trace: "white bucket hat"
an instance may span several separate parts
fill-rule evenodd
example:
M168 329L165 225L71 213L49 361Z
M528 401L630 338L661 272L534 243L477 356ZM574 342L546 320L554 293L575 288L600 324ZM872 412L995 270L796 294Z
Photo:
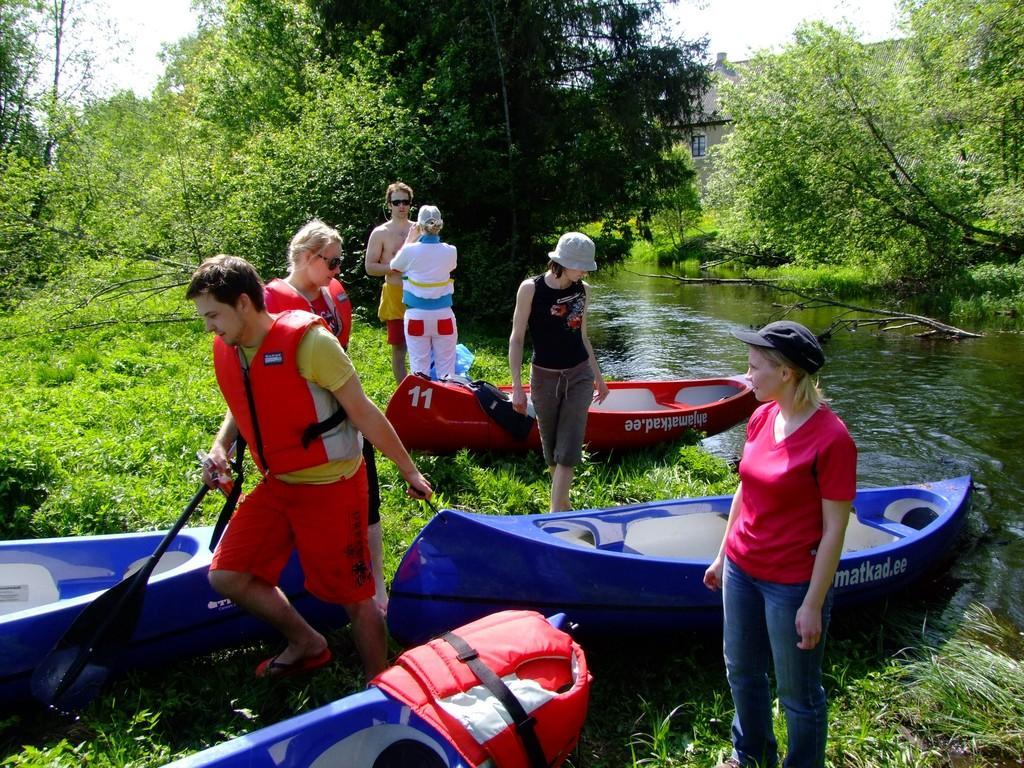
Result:
M595 244L587 235L577 232L569 232L560 237L554 251L549 253L550 260L565 268L590 272L596 270L595 251Z

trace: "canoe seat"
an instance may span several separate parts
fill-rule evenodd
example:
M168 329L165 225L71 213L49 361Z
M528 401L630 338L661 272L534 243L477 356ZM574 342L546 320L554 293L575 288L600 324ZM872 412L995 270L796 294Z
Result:
M1 563L0 568L0 616L55 602L60 598L57 585L50 571L42 565L26 563Z
M927 500L911 497L892 501L885 509L883 516L889 520L919 530L924 528L938 517L942 510L937 504Z
M725 530L726 519L716 513L701 513L648 518L634 521L628 524L624 541L624 551L657 557L666 557L688 559L713 559L720 547Z
M683 405L694 406L704 405L722 400L737 394L740 390L731 386L730 385L701 385L681 388L677 393L674 399L675 402Z
M612 389L603 403L595 403L591 405L590 411L598 411L622 412L672 410L671 406L663 404L657 401L653 392L645 388L629 388L625 389Z
M862 523L855 516L851 516L844 536L844 551L849 552L860 551L896 541L898 537L888 532Z
M194 556L191 552L179 550L165 552L158 561L152 575L156 575L170 570L186 563ZM143 567L148 560L150 556L145 556L134 561L127 568L122 578L126 579L134 574Z
M562 530L548 530L550 534L564 541L581 546L591 548L596 548L596 540L593 532L585 528L574 528Z

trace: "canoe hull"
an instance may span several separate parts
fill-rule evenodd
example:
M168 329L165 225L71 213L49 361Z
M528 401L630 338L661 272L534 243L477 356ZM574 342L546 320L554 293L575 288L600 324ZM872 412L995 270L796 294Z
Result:
M393 582L388 614L389 630L400 643L416 644L433 635L496 610L524 607L545 613L564 611L582 636L659 631L677 631L720 625L722 599L703 585L703 575L719 545L732 497L722 496L548 515L490 516L444 510L430 521L406 552ZM858 537L863 548L843 554L835 581L835 607L839 610L901 591L935 565L950 548L968 510L970 477L925 484L859 491L855 504L857 520L851 522L848 544ZM920 530L884 517L887 510L925 509L935 518Z
M342 765L361 766L423 766L427 768L472 768L460 755L448 739L402 704L378 689L372 687L312 711L210 748L170 764L169 768L323 768Z
M585 442L594 451L636 449L680 438L689 431L716 434L746 419L757 405L752 391L741 377L692 380L609 382L611 394L605 404L594 404L588 414ZM504 452L535 450L540 448L539 434L535 424L526 439L518 440L487 416L471 390L458 383L432 381L410 374L398 387L389 402L386 413L407 449L449 454L463 448Z
M0 635L5 649L0 663L0 708L12 709L30 698L29 682L33 669L45 657L83 609L101 592L118 583L132 564L151 555L166 532L141 533L0 542L0 575L11 599L0 605ZM117 653L117 672L199 654L271 636L273 629L242 611L213 591L207 578L210 561L209 542L213 527L186 528L175 538L147 586L142 614L129 644ZM343 608L318 601L304 591L302 570L294 556L281 576L281 587L300 611L310 621L326 629L348 622Z

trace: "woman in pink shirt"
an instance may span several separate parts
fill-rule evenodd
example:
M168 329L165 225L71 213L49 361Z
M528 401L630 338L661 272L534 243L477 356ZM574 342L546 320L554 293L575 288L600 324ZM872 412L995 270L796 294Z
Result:
M821 670L835 574L856 488L856 447L841 419L829 408L813 376L826 361L819 342L807 328L793 321L772 322L757 332L734 332L735 336L748 344L748 378L761 405L750 418L740 469L740 484L734 496L720 552L703 577L708 588L723 591L725 665L735 707L732 729L733 755L720 767L757 766L772 768L778 765L778 748L772 726L771 698L768 681L769 662L773 662L779 698L787 719L788 747L784 767L824 766L827 731L827 706Z

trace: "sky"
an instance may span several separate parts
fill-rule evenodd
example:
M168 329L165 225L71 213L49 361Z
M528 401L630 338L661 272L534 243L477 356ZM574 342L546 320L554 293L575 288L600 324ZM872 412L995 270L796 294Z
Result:
M750 57L753 52L766 48L778 50L784 44L792 41L792 33L803 20L822 20L836 26L845 19L851 24L863 42L875 42L895 36L896 0L762 0L678 0L677 4L668 6L667 15L677 24L685 39L694 39L707 34L710 38L708 51L712 59L719 52L725 52L731 61L740 61Z
M130 88L140 97L148 96L163 72L163 65L157 57L163 44L174 43L196 31L198 17L191 8L191 0L102 0L117 28L117 37L125 42L107 54L99 53L101 59L97 61L101 79L113 89Z
M845 18L850 21L866 43L893 37L896 0L722 0L679 0L674 6L668 6L668 16L686 39L693 39L707 34L711 37L708 50L712 60L717 52L725 52L733 62L748 58L753 51L763 48L778 48L792 39L792 32L803 19L820 19L835 24ZM191 0L105 0L122 39L128 44L99 63L103 78L110 86L131 88L140 96L148 95L164 68L156 56L164 43L173 43L195 31L197 18L191 7Z

